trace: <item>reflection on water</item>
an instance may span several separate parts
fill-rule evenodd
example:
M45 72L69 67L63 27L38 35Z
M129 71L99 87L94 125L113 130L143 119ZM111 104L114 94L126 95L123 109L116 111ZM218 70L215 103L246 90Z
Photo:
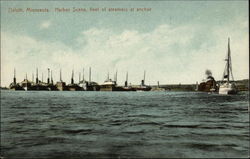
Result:
M249 146L249 135L248 92L243 92L234 96L223 96L216 94L210 94L194 92L78 92L23 92L1 91L1 143L2 155L6 157L63 157L67 158L82 157L169 157L247 157Z

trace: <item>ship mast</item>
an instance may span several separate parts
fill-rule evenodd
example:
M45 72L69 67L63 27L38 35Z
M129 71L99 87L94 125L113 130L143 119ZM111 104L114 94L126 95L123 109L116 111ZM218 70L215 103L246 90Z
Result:
M36 68L36 83L37 85L39 80L38 79L38 68Z
M72 71L71 84L74 84L74 78L73 80L74 76L74 70L72 70Z
M51 83L50 82L50 77L49 79L50 75L49 77L50 73L50 69L48 67L48 73L47 84Z
M14 74L13 83L16 84L16 69L14 67Z
M32 84L34 81L34 73L32 71Z
M117 83L118 71L118 70L116 70L116 81Z
M128 73L127 71L126 76L125 87L129 86L128 85Z
M128 81L128 71L126 74L126 81Z
M228 38L228 51L227 64L227 82L229 83L230 78L229 80L230 76L230 73L229 75L230 71L230 38Z
M144 69L144 78L143 76L142 84L140 85L144 86L145 85L145 81L146 71Z
M145 84L145 81L146 71L144 71L144 80L143 78L144 82Z
M109 70L107 76L107 82L109 79Z
M84 78L84 67L83 70L83 83L85 81Z
M79 72L79 84L81 81L81 72Z
M117 82L117 69L116 72L114 76L114 81Z
M91 66L89 69L89 85L91 82Z
M53 85L53 78L52 69L51 72L51 82Z
M228 55L227 62L227 72L228 78L227 76L227 80L228 84L230 80L230 73L231 75L232 81L234 81L234 79L232 69L231 53L230 46L230 38L228 38L228 53L227 57Z

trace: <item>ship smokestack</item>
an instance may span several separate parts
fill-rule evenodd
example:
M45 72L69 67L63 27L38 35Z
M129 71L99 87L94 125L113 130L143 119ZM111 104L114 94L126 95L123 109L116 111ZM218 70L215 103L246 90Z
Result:
M34 73L32 73L32 82L34 82Z
M72 73L71 84L74 84L74 70L72 70Z
M13 83L16 84L16 69L14 67L14 74Z
M51 71L51 82L53 86L53 78L52 69Z
M158 88L160 88L160 86L159 81L157 82Z
M48 67L48 73L47 84L51 83L50 82L50 69Z
M144 86L145 85L145 81L146 71L144 71L144 77L142 81L141 80L141 85Z
M37 85L39 81L38 78L38 67L36 70L36 83Z
M79 84L81 81L81 72L79 72Z
M144 80L142 80L141 83L142 86L144 86Z
M127 71L126 76L125 87L129 86L128 85L128 73Z

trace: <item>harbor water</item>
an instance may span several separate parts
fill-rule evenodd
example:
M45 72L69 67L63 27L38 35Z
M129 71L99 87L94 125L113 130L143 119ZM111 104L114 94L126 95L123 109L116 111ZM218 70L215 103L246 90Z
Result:
M249 92L241 92L236 95L223 95L193 92L111 92L43 91L13 91L3 90L1 93L1 156L8 158L75 158L89 157L93 158L104 157L110 158L129 157L135 157L168 158L175 157L182 158L195 157L199 158L204 157L208 158L215 157L249 157Z

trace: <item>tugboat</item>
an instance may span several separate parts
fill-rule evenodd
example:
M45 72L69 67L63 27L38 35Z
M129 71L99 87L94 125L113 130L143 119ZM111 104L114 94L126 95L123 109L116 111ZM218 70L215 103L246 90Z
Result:
M226 94L224 95L231 94L237 94L237 90L234 80L232 70L231 52L230 49L230 38L228 38L228 47L227 58L225 59L226 63L225 69L224 71L222 80L219 87L219 94ZM232 80L230 82L230 75Z
M218 91L218 86L217 88L216 82L213 76L212 75L211 71L210 70L206 70L205 73L207 77L200 83L197 89L198 91L207 92L214 92Z
M16 71L14 68L14 76L13 81L10 85L9 88L12 90L25 90L17 83L16 82Z

